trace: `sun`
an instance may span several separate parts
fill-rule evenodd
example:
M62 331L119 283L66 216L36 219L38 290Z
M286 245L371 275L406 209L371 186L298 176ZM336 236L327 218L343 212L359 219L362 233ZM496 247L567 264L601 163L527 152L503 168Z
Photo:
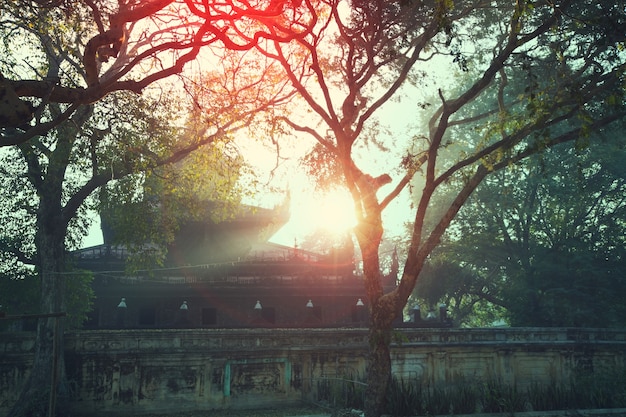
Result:
M330 232L342 234L356 225L356 220L354 210L354 203L347 191L335 189L322 195L317 198L313 196L313 201L310 206L311 210L310 217L315 226Z
M302 194L298 199L292 200L292 209L291 213L293 225L297 230L303 233L310 232L321 229L334 235L341 235L356 225L353 202L347 191L335 189L327 192L315 192Z
M305 190L291 190L290 218L286 225L271 240L280 242L286 244L290 244L303 240L315 232L321 230L333 237L340 237L357 225L353 202L347 190L335 189L325 192Z

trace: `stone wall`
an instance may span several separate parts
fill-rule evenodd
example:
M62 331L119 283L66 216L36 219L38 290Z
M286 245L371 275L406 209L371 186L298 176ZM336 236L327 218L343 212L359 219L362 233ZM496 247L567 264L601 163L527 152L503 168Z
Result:
M255 408L298 403L312 395L319 379L324 378L363 376L366 364L367 329L186 329L182 330L102 330L73 333L66 336L66 364L70 383L71 407L80 415L117 415L132 416L144 413L227 408ZM533 383L555 383L567 381L578 368L600 373L605 369L625 368L626 330L581 329L493 328L489 329L399 329L392 353L394 374L404 378L419 379L425 384L449 383L462 378L466 380L496 378L521 387ZM28 373L33 353L33 335L29 333L3 333L0 342L0 415L4 415L17 396L21 385Z

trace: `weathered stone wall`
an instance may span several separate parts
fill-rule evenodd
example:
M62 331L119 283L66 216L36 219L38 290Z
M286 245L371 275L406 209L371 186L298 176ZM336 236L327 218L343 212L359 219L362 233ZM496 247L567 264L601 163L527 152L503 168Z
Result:
M82 415L137 415L142 413L227 408L254 408L297 403L311 394L319 378L364 375L367 350L367 331L362 329L188 329L184 330L149 330L85 331L66 335L66 363L70 383L71 407ZM393 348L393 370L395 375L420 380L426 384L446 383L463 378L467 380L497 378L520 387L534 382L555 383L566 381L576 369L582 368L596 372L611 368L625 368L626 330L578 329L496 328L488 329L398 329L398 341ZM29 371L33 349L33 335L28 333L3 333L0 339L0 415L4 415L17 394Z

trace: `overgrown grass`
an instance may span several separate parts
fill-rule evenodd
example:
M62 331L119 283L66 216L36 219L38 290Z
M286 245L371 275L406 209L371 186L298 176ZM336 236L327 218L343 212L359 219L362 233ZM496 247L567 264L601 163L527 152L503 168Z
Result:
M481 413L510 413L528 411L616 408L626 407L626 371L607 370L600 372L581 372L574 376L570 384L544 384L536 383L522 389L497 379L482 379L472 380L457 378L454 383L443 385L427 386L418 379L393 379L387 396L387 414L397 417L423 415L445 415ZM348 408L363 409L365 385L362 379L354 378L319 379L317 383L318 400L334 408Z
M389 390L387 396L388 413L397 416L405 416L413 412L420 414L425 414L423 406L424 406L422 395L423 389L419 382L401 380L393 379L392 386Z
M334 408L359 408L363 406L366 385L363 381L363 378L357 375L355 376L350 375L343 377L321 378L317 380L317 403Z
M482 412L495 412L499 413L504 412L511 413L525 410L526 400L525 396L517 390L514 386L504 383L500 380L489 380L483 383L480 398L480 406Z

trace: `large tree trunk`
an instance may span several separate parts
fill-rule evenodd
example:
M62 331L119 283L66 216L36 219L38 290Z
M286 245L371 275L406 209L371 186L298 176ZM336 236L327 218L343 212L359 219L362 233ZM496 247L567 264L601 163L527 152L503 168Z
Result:
M54 409L59 407L57 399L58 387L63 386L65 379L65 373L63 349L63 319L58 317L39 319L36 334L34 359L30 374L21 392L18 400L9 413L9 417L39 417L55 415ZM63 274L65 263L64 238L66 229L60 217L60 210L50 210L49 205L41 203L38 219L38 231L36 239L36 244L38 252L38 265L41 281L41 314L65 312L65 278ZM49 210L54 213L45 212Z
M365 401L365 417L378 417L383 413L386 400L387 391L391 377L391 365L390 348L391 328L375 328L378 326L371 325L369 335L369 361L367 371L367 385Z
M384 412L387 394L392 375L392 367L390 351L393 329L393 322L399 309L399 298L392 292L381 297L371 305L371 311L369 337L369 358L367 372L367 384L365 407L365 417L378 417Z
M356 230L356 234L362 254L365 289L369 300L370 308L369 354L367 372L367 384L365 404L365 417L379 417L384 410L386 394L391 376L391 369L390 346L393 320L395 316L394 299L384 295L381 279L380 261L378 252L383 232L381 216L381 212L377 203L371 200L375 195L375 190L371 190L368 194L367 204L368 208L367 215Z

